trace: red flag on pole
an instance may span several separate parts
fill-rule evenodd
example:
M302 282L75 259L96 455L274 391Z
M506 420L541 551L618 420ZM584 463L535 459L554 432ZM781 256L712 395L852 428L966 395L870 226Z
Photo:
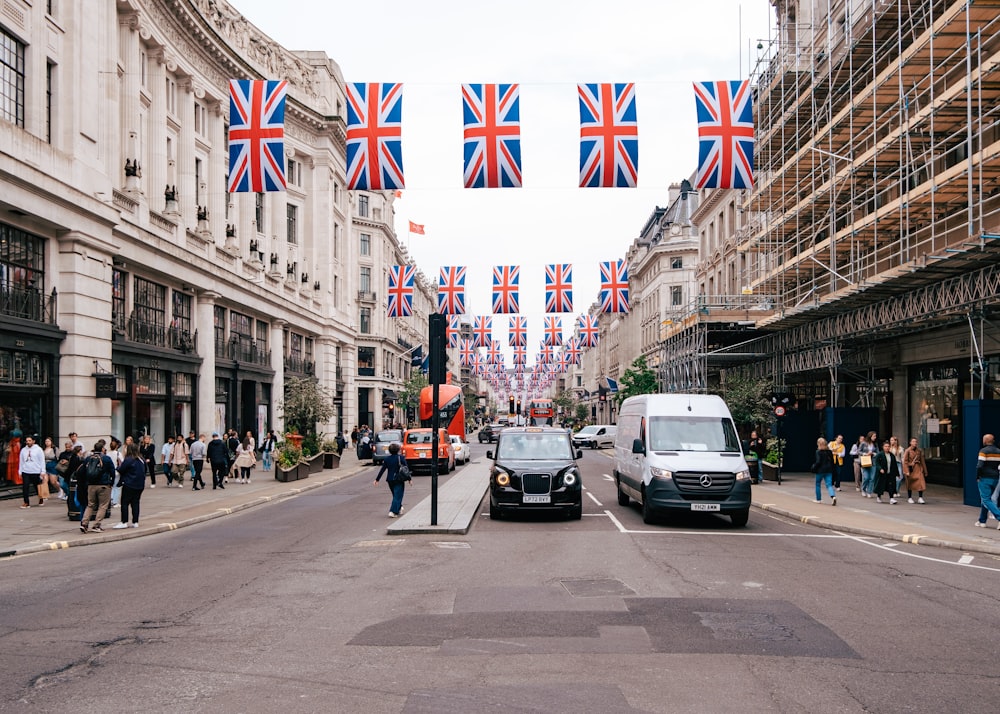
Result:
M421 235L425 235L424 224L417 224L412 221L409 221L409 232Z

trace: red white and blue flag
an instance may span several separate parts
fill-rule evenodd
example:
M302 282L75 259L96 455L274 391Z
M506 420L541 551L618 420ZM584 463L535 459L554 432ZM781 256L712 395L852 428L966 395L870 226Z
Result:
M580 187L635 187L637 183L638 157L638 134L634 83L578 84L581 129L580 134Z
M476 348L487 347L492 343L492 317L488 316L474 316L472 335L473 333L473 343Z
M580 347L589 348L596 347L599 342L599 333L597 316L585 315L581 315L579 319Z
M512 352L512 364L522 366L526 365L527 355L527 350L526 346L516 346Z
M439 277L438 310L439 314L456 315L465 314L465 288L466 266L441 267Z
M450 315L446 331L447 344L449 348L455 348L459 347L460 331L459 317L456 315Z
M699 140L699 159L696 180L696 188L721 188L750 189L753 184L754 129L752 95L748 80L740 81L711 81L694 83Z
M548 264L545 270L545 284L546 288L545 307L545 312L550 313L573 312L572 295L572 264Z
M286 187L284 144L284 120L287 86L287 81L261 80L230 80L230 122L228 138L229 152L229 192L261 192L284 191Z
M464 180L466 188L521 187L521 165L519 113L519 84L462 84L464 131Z
M487 347L487 359L490 364L497 365L503 365L503 355L499 341L491 341Z
M388 190L404 188L403 170L401 148L401 121L402 83L347 83L347 170L348 188L352 190Z
M493 312L497 314L519 313L519 266L496 266L493 270Z
M460 342L460 350L459 354L460 360L460 366L467 367L473 366L473 356L477 354L474 346L472 340L462 339Z
M527 318L523 316L513 316L509 318L509 345L512 347L527 347Z
M536 362L541 365L547 365L552 361L554 353L554 348L548 345L543 341L540 346L539 352L537 356Z
M388 292L387 313L389 317L407 317L412 315L412 309L415 275L415 267L411 265L394 265L389 267L388 282Z
M543 339L543 344L550 346L557 346L562 345L562 321L561 317L553 316L547 316L544 318Z
M582 351L580 347L579 341L575 336L567 340L565 348L565 352L570 365L580 365Z
M605 261L600 263L601 281L600 295L601 311L605 313L629 313L629 293L628 270L625 259L616 261Z

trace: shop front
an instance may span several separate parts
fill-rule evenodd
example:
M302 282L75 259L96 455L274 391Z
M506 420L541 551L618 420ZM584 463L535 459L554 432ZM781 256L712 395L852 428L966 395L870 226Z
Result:
M923 449L928 467L928 482L960 487L962 470L962 399L972 399L968 361L956 361L911 366L909 370L909 434L918 440L918 446Z
M111 404L111 435L121 439L130 435L137 440L148 434L156 444L162 444L167 436L187 435L189 431L199 429L197 422L197 384L201 358L192 355L156 354L147 346L141 348L116 342L113 349L113 371L115 379L115 389Z

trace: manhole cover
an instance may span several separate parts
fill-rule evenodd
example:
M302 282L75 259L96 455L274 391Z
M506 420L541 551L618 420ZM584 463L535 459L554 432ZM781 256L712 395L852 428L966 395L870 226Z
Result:
M636 594L633 590L617 579L585 579L583 580L565 580L559 581L573 597L630 596Z

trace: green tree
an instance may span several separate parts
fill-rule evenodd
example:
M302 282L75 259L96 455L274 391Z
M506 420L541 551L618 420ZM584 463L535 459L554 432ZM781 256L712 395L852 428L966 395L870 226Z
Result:
M396 403L403 408L403 416L396 417L401 423L407 421L410 408L416 409L418 407L421 390L429 384L426 375L419 370L415 370L403 386L403 389L398 393Z
M638 357L619 379L619 391L617 395L617 400L619 404L631 396L656 393L660 390L655 373L648 366L644 357Z
M575 415L576 421L581 422L586 421L590 416L590 409L586 404L582 403L577 403L575 406Z
M744 375L727 373L723 386L714 391L722 397L726 403L738 428L748 431L758 427L770 420L771 414L770 394L772 390L771 383L765 379L756 379Z
M557 411L561 411L563 418L571 418L574 412L577 400L574 394L570 390L562 389L553 399L553 404Z
M316 436L316 423L329 421L335 414L332 393L315 378L306 378L290 377L285 382L283 399L277 406L284 419L286 431L297 433L307 436Z

